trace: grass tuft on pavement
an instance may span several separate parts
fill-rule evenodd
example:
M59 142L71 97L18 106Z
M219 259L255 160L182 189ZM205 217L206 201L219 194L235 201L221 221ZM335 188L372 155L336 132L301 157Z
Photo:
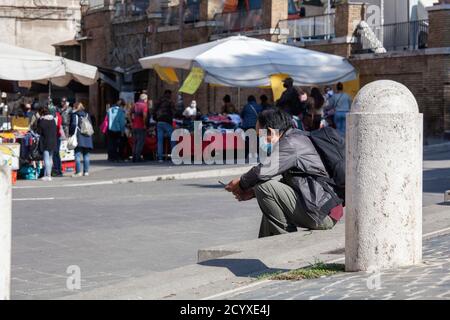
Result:
M345 265L343 264L329 263L317 262L307 267L289 271L290 272L279 272L262 274L258 276L258 280L268 279L269 280L286 280L295 281L309 279L315 279L319 278L333 275L337 273L345 271Z

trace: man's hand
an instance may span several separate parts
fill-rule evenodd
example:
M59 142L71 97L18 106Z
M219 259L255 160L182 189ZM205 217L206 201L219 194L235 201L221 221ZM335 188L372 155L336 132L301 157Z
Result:
M232 180L226 187L225 185L225 190L229 191L227 192L231 192L235 195L241 193L242 191L239 184L240 180L239 178Z
M253 199L255 196L254 189L249 189L249 190L241 192L241 193L235 196L235 198L239 201L247 201Z

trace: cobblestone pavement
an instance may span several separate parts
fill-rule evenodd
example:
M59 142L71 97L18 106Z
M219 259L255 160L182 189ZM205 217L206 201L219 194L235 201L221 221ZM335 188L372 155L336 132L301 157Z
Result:
M300 300L313 300L317 299L328 300L354 299L358 300L365 299L378 299L382 300L395 299L450 299L450 234L424 240L423 263L417 266L386 271L379 273L368 273L364 272L354 273L341 273L336 275L315 280L289 281L271 281L266 285L248 291L224 297L225 299Z

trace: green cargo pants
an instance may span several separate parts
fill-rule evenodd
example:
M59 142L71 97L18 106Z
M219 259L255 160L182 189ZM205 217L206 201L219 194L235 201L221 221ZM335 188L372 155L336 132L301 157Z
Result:
M259 234L259 238L297 231L297 227L305 228L315 230L325 230L333 228L335 224L334 220L328 216L319 224L306 214L299 203L299 198L297 194L290 186L275 180L270 180L260 184L255 187L255 195L263 214Z

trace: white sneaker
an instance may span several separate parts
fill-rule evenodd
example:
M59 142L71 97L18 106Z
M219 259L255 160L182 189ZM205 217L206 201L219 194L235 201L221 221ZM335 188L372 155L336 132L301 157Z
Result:
M90 173L86 172L82 175L85 176L89 176L89 174Z
M72 175L72 178L75 178L83 176L82 175L81 171L80 173L76 173Z
M52 178L48 176L45 176L40 179L43 181L52 181Z

